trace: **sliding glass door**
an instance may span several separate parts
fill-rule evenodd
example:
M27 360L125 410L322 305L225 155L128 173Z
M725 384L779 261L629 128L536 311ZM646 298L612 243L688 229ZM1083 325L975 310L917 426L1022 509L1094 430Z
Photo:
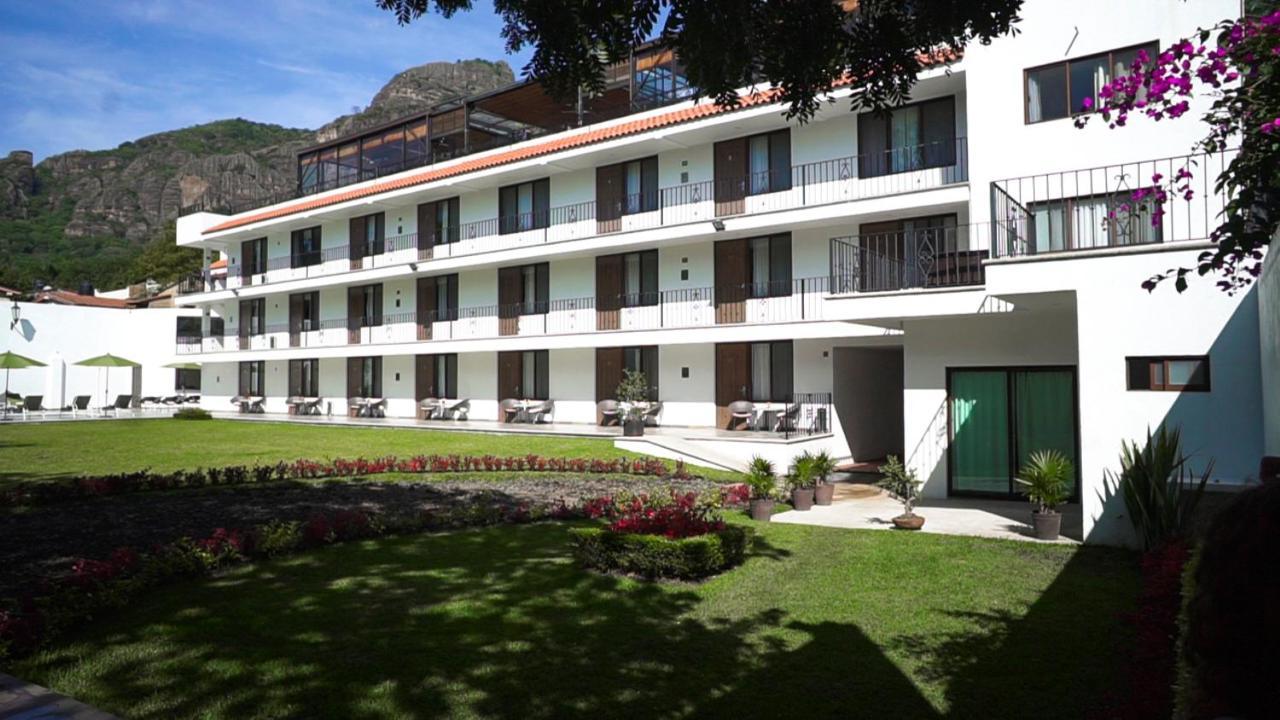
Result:
M1071 368L985 368L950 370L948 374L949 452L949 490L956 494L1018 495L1014 476L1034 451L1052 449L1062 451L1077 467L1075 373Z

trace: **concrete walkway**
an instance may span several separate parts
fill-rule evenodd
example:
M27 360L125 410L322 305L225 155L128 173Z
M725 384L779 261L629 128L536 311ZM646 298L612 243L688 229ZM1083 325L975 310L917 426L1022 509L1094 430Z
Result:
M120 720L115 716L101 711L37 685L31 684L14 677L0 673L0 719L45 720Z
M922 532L1041 542L1033 537L1030 525L1031 509L1029 503L1021 501L942 499L921 501L916 507L916 513L926 518ZM874 486L845 483L837 483L836 502L829 506L816 506L808 511L789 511L773 515L772 522L844 528L873 529L894 529L890 519L902 513L902 505ZM1074 545L1080 541L1081 517L1079 504L1063 507L1062 536L1055 542Z

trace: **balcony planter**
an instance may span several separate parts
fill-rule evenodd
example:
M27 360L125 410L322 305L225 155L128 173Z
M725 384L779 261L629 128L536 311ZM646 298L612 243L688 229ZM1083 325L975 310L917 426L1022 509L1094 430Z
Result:
M797 488L793 489L791 494L792 504L795 510L800 511L806 511L810 510L814 502L814 487Z
M642 417L627 415L623 421L623 435L627 437L636 437L644 435L644 422Z
M1045 512L1032 511L1032 523L1034 535L1038 540L1057 540L1060 534L1061 518L1061 514L1055 511Z
M815 487L814 500L815 504L819 506L828 506L832 504L834 495L834 484L829 482L821 482Z
M775 501L769 498L751 499L749 505L750 516L752 520L762 522L769 522L775 506Z

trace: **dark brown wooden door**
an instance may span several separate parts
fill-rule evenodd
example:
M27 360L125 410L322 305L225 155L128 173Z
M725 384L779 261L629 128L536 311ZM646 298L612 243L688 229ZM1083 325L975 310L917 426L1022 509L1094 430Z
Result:
M238 335L241 341L241 349L247 349L247 341L251 331L252 307L255 300L241 300L239 303L239 312Z
M519 351L503 351L498 353L498 370L497 374L498 380L497 397L499 401L511 398L521 398L524 394L521 387L522 379L522 362L523 354Z
M716 345L715 383L717 414L717 427L731 429L731 418L728 407L731 402L751 398L751 356L749 343L723 343Z
M624 263L622 254L596 257L596 288L597 330L616 330L620 328L620 311L622 304Z
M597 402L609 399L616 399L618 385L622 382L623 376L624 352L622 347L597 348L596 353L595 381ZM597 425L604 420L597 409Z
M301 335L304 310L305 295L301 294L289 295L289 337L290 347L297 347L301 345Z
M241 243L241 258L240 275L242 280L242 284L247 285L252 284L252 274L257 262L256 256L257 240L250 240Z
M750 275L750 247L748 239L737 239L716 242L714 249L714 296L716 320L718 324L740 323L745 321L745 303L749 293Z
M433 325L436 318L436 300L437 286L435 277L418 278L416 295L417 336L419 340L432 340Z
M368 251L366 239L367 227L367 217L352 217L349 222L349 251L350 269L362 268L363 260Z
M714 145L714 181L715 215L720 216L744 213L748 165L747 160L747 151L748 147L746 137L719 142Z
M359 344L361 340L361 332L366 290L364 286L348 288L348 309L347 320L349 344Z
M347 398L352 398L359 397L361 393L362 380L363 358L347 358Z
M597 168L596 177L596 213L598 233L615 232L621 230L622 205L624 198L624 164L617 164Z
M514 335L518 333L520 311L522 278L521 273L521 268L517 267L499 268L498 277L498 303L499 331L500 335Z
M432 355L417 355L415 359L415 399L419 401L424 399L442 397L435 386L436 372L435 367L436 357Z
M436 224L437 210L435 201L417 205L417 246L419 259L425 260L433 258L433 248L437 244L436 233Z

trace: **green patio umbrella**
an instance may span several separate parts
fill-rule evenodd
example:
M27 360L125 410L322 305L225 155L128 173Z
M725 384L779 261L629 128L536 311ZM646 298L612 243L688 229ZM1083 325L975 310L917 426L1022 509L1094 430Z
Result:
M104 384L104 402L103 407L106 407L109 396L109 369L115 367L140 367L139 363L123 358L108 353L83 360L74 364L80 366L107 368L106 375L106 381Z
M202 369L202 365L197 362L175 362L166 365L163 367L175 369L196 370Z
M6 377L4 401L4 412L7 417L9 407L9 374L12 369L19 369L31 367L43 367L45 364L30 358L8 351L0 353L0 368L4 368L6 372Z

